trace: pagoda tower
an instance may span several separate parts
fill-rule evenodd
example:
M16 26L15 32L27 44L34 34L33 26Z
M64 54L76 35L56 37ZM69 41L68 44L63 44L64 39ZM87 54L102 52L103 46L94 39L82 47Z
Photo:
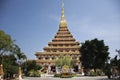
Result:
M37 64L39 64L43 66L48 66L46 67L50 70L48 71L52 71L55 72L55 61L58 57L58 56L62 54L62 55L66 56L64 55L70 55L72 59L76 59L76 61L77 59L76 64L79 71L81 65L79 64L81 64L79 60L80 56L80 43L75 40L75 38L73 38L73 36L69 30L67 24L64 13L64 4L62 1L62 5L61 18L59 26L59 28L56 34L52 40L52 41L48 43L48 46L44 47L44 52L36 52L36 54L35 54L38 59L37 61L36 59Z

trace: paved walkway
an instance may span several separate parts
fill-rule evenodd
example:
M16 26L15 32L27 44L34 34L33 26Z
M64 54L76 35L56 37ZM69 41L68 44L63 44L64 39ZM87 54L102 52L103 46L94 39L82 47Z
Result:
M89 77L83 76L85 77L80 77L66 78L62 78L48 77L27 77L23 80L110 80L106 78L108 77L104 76L100 76L94 77Z

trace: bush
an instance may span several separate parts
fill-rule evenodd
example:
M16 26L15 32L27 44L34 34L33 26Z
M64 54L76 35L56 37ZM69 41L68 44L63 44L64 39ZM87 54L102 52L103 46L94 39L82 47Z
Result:
M92 71L90 71L90 76L96 76L96 72Z
M68 73L62 73L61 76L61 78L71 78L72 76L72 74Z
M33 70L29 71L29 76L32 77L41 77L41 73L40 75L39 71L38 71Z
M72 77L76 77L78 75L76 73L72 73L71 75Z
M55 74L54 77L56 77L67 78L76 77L78 75L75 73L63 73L59 74Z
M55 74L54 77L61 77L61 74Z

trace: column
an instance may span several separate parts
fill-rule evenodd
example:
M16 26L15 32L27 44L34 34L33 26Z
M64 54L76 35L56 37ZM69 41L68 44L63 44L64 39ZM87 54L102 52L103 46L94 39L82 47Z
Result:
M48 74L51 73L51 67L49 63L48 68Z
M43 60L45 60L45 56L43 56Z
M51 56L50 55L50 60L52 60Z
M4 77L3 73L4 75L3 70L3 65L1 63L0 68L0 80L3 80L3 75Z

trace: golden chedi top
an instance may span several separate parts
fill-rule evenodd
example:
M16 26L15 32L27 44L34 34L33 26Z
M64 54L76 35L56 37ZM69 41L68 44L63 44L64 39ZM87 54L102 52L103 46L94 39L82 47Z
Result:
M62 2L62 10L61 15L61 19L59 27L67 27L67 24L64 13L64 2Z

